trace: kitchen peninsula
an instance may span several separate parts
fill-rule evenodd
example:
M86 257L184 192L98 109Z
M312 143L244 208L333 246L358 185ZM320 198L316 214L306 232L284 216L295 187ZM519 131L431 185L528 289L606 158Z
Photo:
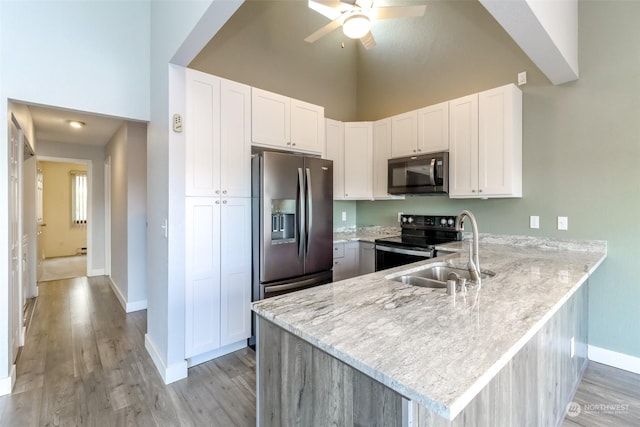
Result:
M257 302L252 308L258 314L257 377L258 421L261 426L290 425L377 425L452 426L475 425L507 426L520 425L556 426L563 417L587 363L587 279L606 257L606 243L599 241L559 241L518 236L481 235L480 246L481 269L494 271L496 276L484 281L481 289L471 286L466 294L447 295L444 290L409 286L390 280L401 273L423 268L427 263L445 261L463 267L468 257L465 241L446 244L440 248L457 254L392 269Z

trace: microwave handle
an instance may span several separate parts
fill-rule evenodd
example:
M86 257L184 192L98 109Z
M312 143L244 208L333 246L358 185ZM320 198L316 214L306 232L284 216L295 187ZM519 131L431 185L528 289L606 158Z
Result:
M436 184L436 176L435 178L436 169L435 171L436 158L432 158L430 162L430 174L429 172L430 185L435 186Z

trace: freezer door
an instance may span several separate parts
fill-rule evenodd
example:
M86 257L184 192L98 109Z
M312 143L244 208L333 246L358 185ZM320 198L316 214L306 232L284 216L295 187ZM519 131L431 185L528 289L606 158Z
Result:
M306 189L305 199L306 203L305 212L306 233L304 237L305 245L305 275L331 269L333 264L333 162L325 159L306 157L304 166Z
M260 258L260 282L267 282L300 276L304 275L304 234L300 231L303 226L304 208L301 204L304 192L303 168L304 164L302 157L272 152L263 152L259 159L260 175L258 184L259 188Z

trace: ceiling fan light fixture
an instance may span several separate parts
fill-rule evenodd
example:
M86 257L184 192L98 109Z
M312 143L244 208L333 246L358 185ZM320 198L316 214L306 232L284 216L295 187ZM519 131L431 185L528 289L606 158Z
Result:
M358 39L366 35L370 31L371 27L371 23L369 19L366 15L362 14L356 14L349 17L344 21L343 26L343 33L348 37L354 39Z

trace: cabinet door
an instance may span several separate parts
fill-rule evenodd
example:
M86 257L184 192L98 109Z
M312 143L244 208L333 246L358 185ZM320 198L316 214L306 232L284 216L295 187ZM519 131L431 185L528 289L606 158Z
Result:
M335 282L357 276L359 273L359 242L349 242L347 243L342 243L334 244L334 254L333 281ZM339 255L334 255L337 251Z
M290 141L290 98L252 87L252 141L256 143L261 144L284 148L289 148Z
M237 342L249 337L251 333L251 316L250 312L251 290L251 198L222 198L221 210L220 253L221 302L220 307L221 329L221 346Z
M221 133L220 137L221 143L220 153L221 189L222 196L241 197L251 197L251 95L251 88L246 85L222 79L221 84L221 106L220 111Z
M449 193L450 197L461 197L477 196L478 182L478 94L472 94L449 102L450 123L449 138L449 170L450 174Z
M388 160L391 156L391 119L387 118L373 123L373 194L374 198L389 198L388 190Z
M323 154L325 137L324 109L325 108L301 101L292 99L291 102L291 148L295 150L302 150L319 154Z
M333 179L334 187L333 196L334 200L344 200L344 123L326 118L326 158L333 161Z
M392 123L392 157L397 157L411 155L417 153L418 133L418 126L417 122L418 114L417 110L412 111L391 117Z
M345 175L345 199L373 199L372 171L373 155L372 150L373 146L372 131L373 127L371 122L351 122L345 124L345 157L344 161Z
M375 272L375 246L373 243L363 242L359 242L359 275L369 274Z
M214 76L192 70L186 69L186 106L185 135L186 141L185 154L186 158L185 173L186 185L185 192L187 196L215 196L220 190L220 79Z
M343 272L347 278L354 277L359 275L359 242L349 242L345 243L344 256L343 260L344 264Z
M213 350L220 347L220 203L220 198L186 197L185 208L185 357L187 358Z
M521 177L522 173L522 93L514 84L505 86L486 91L479 94L479 185L479 193L483 196L497 196L522 197Z
M442 103L427 107L418 110L418 153L430 153L442 151L447 151L449 148L449 102Z

